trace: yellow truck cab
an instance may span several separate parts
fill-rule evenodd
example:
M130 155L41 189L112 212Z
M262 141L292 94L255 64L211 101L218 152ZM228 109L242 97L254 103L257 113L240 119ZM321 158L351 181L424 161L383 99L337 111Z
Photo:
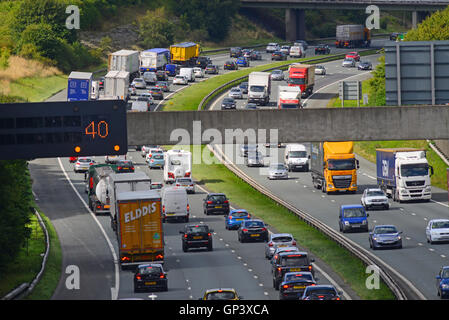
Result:
M353 152L353 141L346 141L344 142L329 142L311 143L311 149L310 170L314 187L321 190L325 193L342 191L356 193L357 189L357 170L359 167L358 159L357 161Z

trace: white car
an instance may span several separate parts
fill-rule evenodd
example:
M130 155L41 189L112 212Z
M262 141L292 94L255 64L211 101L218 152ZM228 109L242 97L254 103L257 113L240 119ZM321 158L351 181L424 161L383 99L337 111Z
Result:
M184 177L185 178L177 178L175 181L174 185L179 187L183 187L186 188L187 193L195 193L195 187L194 182L192 178L188 178Z
M287 45L283 45L280 50L280 51L284 53L288 56L290 52L290 46Z
M315 68L315 74L318 75L324 75L326 74L326 70L324 66L320 65L316 65Z
M271 53L275 51L279 51L280 49L280 47L278 43L269 43L266 48L266 52L269 53Z
M270 165L269 170L268 179L272 180L273 179L288 179L288 171L286 166L282 163L275 163Z
M193 69L195 76L196 77L200 78L204 78L204 70L202 68L198 67L194 67Z
M137 89L146 89L146 83L144 79L140 78L135 78L132 83L131 86L132 86Z
M356 62L355 59L351 58L345 58L342 63L342 67L354 67L356 66Z
M243 99L243 95L242 91L239 87L235 87L231 89L229 95L230 98L239 99Z
M188 82L187 78L183 76L178 75L173 78L173 84L183 85L187 85L188 83Z
M449 219L434 219L429 221L427 226L426 229L426 238L428 243L433 244L434 242L441 241L449 241Z
M80 172L84 172L88 171L91 165L95 164L95 161L92 159L88 157L79 157L75 164L74 168L74 172L76 173Z
M379 188L375 188L371 189L365 189L362 196L361 200L361 204L365 207L366 211L372 208L382 208L386 210L390 209L389 208L389 204L388 199L384 191Z
M261 152L257 151L255 152L249 152L247 157L246 159L246 163L247 167L263 167L264 165L264 158Z

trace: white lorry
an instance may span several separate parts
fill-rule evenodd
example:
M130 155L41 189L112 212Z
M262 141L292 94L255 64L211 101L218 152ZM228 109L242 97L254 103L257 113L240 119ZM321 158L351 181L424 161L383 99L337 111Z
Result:
M249 74L248 81L248 103L255 103L265 105L269 103L271 91L271 77L270 73L266 72L253 72Z
M169 219L181 219L185 222L189 221L190 208L186 189L182 187L172 186L163 188L161 193L162 201L162 221L164 222Z
M108 71L122 71L129 72L128 82L131 83L133 79L139 75L140 60L139 57L140 55L138 51L128 50L120 50L115 52L108 55Z
M174 183L177 178L187 177L191 177L192 161L192 156L191 152L183 150L169 150L165 153L164 176L164 183Z
M105 75L104 96L101 98L108 99L120 99L125 100L128 95L129 89L129 72L125 71L110 71Z
M285 148L284 157L284 163L288 169L289 172L299 169L305 171L309 171L309 162L310 156L308 156L306 147L301 144L287 144Z
M296 86L292 87L288 86L278 86L278 100L277 105L278 109L283 109L300 108L302 107L301 102L301 91L300 87Z
M433 167L428 164L425 150L410 148L386 148L384 149L376 149L377 184L388 196L392 197L394 201L427 200L431 200L431 179L430 177L433 173Z

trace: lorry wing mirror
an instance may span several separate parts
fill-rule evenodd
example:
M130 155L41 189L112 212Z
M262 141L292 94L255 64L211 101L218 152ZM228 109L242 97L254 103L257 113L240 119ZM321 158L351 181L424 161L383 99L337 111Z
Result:
M359 164L359 160L356 159L356 168L359 169L360 168Z
M312 158L310 157L312 156L308 155L308 159Z
M184 234L186 232L182 231L179 231L180 234Z
M433 166L430 166L431 173L431 177L434 173L434 171Z

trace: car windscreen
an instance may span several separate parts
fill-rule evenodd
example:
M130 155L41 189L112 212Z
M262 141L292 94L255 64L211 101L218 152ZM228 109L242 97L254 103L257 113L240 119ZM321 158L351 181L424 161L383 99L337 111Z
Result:
M277 243L278 242L291 242L293 240L292 237L288 236L279 236L281 237L276 237L272 238L272 241Z
M385 195L382 191L378 190L380 191L371 191L367 192L367 196L385 196Z
M290 151L288 155L289 155L289 158L306 158L307 156L307 152L305 151Z
M433 222L432 227L432 229L449 228L449 221L435 221L437 222Z
M214 292L210 293L206 296L206 300L228 300L235 299L235 294L232 292L227 291L224 291L220 292Z
M196 226L191 226L187 227L187 232L192 233L208 233L209 231L208 226L202 225L198 225Z
M344 217L347 218L364 217L365 217L365 212L363 208L348 208L344 209Z
M280 265L284 267L296 266L300 266L309 265L309 261L307 256L301 255L287 255L283 257L282 256Z
M223 100L223 103L232 103L235 101L232 99L227 98Z
M245 222L244 226L247 227L264 227L264 226L263 222L259 221L249 221Z
M393 226L385 226L381 227L376 227L374 231L375 234L388 234L397 233L397 229Z
M336 291L332 288L324 288L308 287L307 290L307 294L310 295L336 295Z
M139 268L139 273L143 275L159 274L162 273L162 269L160 267L154 266L145 266L147 267L143 267Z
M215 201L219 201L224 202L226 199L227 198L223 195L211 195L208 200Z
M276 164L278 165L272 165L271 164L270 169L275 170L285 170L285 166L281 164Z
M246 217L248 216L248 212L244 211L237 211L235 212L234 212L231 214L233 218L234 217Z
M428 175L428 168L429 168L428 164L408 164L401 165L401 175L405 177L414 176L423 176Z
M329 161L328 159L328 169L331 170L354 170L355 168L355 159L347 159L335 160L330 159Z
M85 159L81 158L77 160L79 161L77 162L85 163L89 163L93 161L91 159L83 158Z

